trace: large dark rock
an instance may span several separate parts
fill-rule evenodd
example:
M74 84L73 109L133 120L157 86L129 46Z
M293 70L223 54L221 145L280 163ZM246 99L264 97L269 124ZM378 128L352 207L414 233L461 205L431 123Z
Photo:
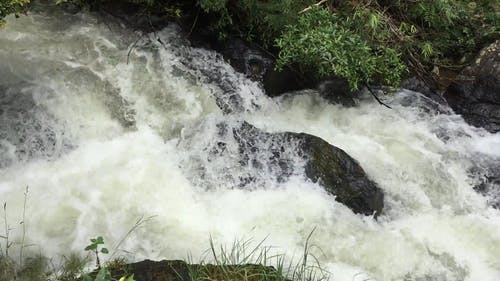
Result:
M319 182L329 193L336 196L336 200L347 206L356 213L361 213L367 215L375 214L377 216L382 212L384 195L381 189L372 181L368 177L357 161L351 157L344 151L315 136L302 133L300 134L286 133L301 141L301 148L308 159L305 169L306 176L315 182Z
M496 40L498 41L483 49L473 63L461 72L447 90L444 96L450 105L457 113L461 114L468 123L478 127L483 127L492 133L500 131L500 40Z
M213 44L209 47L221 53L226 60L231 64L235 70L246 75L250 80L261 82L266 94L271 97L276 97L286 93L303 89L314 87L314 83L303 77L296 71L293 68L287 67L280 71L275 70L275 57L260 47L252 45L239 39L233 38L223 43ZM200 36L196 36L195 39L199 39ZM197 45L202 45L198 43Z
M366 174L357 161L342 150L315 136L303 133L282 132L276 133L265 132L246 122L240 122L233 124L222 122L218 125L216 135L209 138L217 140L203 151L210 151L207 162L214 163L218 159L222 159L225 167L237 166L239 170L229 170L225 168L212 172L225 179L235 177L235 188L245 188L249 186L269 185L268 181L260 182L260 177L272 177L278 182L285 182L293 175L304 176L314 182L318 182L328 193L334 195L336 200L350 208L353 212L368 215L378 215L382 212L384 195L382 191Z
M319 95L329 102L335 104L340 104L344 106L356 106L355 92L351 91L349 84L346 79L331 77L322 81L318 84L317 89Z
M228 265L211 265L189 264L180 260L169 260L157 261L145 260L135 263L127 264L110 269L112 277L117 280L122 277L133 275L135 281L188 281L201 279L206 280L248 280L250 276L254 276L250 280L267 280L272 281L284 279L274 267L252 264ZM92 275L96 275L95 271Z
M239 39L232 39L223 46L220 51L223 56L233 67L237 71L244 74L253 81L262 81L265 73L272 67L273 61L272 57L261 49L249 47L246 43Z

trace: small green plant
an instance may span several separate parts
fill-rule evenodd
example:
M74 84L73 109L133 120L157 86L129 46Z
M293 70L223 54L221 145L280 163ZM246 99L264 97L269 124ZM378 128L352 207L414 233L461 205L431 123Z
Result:
M98 272L94 280L90 275L91 274L84 274L82 278L83 280L84 281L111 281L112 279L112 278L111 274L107 268L103 267Z
M99 255L100 253L104 254L108 254L109 253L108 249L102 246L103 244L104 246L104 240L102 236L98 236L98 237L90 239L90 244L85 247L85 251L90 251L94 253L96 257L96 267L101 270L101 265Z

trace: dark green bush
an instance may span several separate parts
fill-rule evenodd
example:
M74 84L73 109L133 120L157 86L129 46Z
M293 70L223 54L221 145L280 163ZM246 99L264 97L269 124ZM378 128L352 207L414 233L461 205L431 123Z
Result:
M29 4L30 0L0 0L0 25L4 24L3 20L7 15L12 14L17 14L21 13L25 11L27 5Z
M277 66L279 68L292 63L305 67L309 71L313 71L320 78L333 75L344 78L348 81L351 89L356 90L362 83L379 82L396 86L406 68L397 51L389 47L374 49L359 35L354 32L351 23L342 19L335 14L330 14L326 9L314 8L302 15L297 24L289 26L283 34L276 42L281 49Z
M354 90L364 83L396 85L408 68L414 75L427 76L436 68L459 69L472 59L479 49L499 36L498 22L499 14L498 0L427 0L423 1L387 0L324 0L198 0L184 1L176 0L123 0L143 5L144 9L149 11L170 13L175 6L175 16L183 15L185 19L189 19L194 27L200 18L203 23L197 28L208 28L217 33L221 39L231 36L240 37L258 44L273 52L279 53L278 68L290 64L299 65L299 70L321 77L335 75L347 79ZM0 19L11 13L21 13L30 0L0 0ZM55 0L56 2L97 3L109 0ZM310 9L316 3L321 3L318 8Z

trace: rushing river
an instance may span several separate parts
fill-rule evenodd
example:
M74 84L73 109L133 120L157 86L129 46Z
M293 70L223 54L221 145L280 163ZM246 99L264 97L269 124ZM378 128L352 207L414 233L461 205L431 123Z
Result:
M141 217L148 219L128 235L120 247L119 254L132 259L175 259L201 256L208 247L210 235L219 244L230 245L234 239L253 239L291 257L300 256L307 237L314 228L311 251L334 280L449 280L500 281L500 211L490 206L499 200L494 185L486 196L473 190L489 173L500 167L500 136L467 125L459 116L416 93L404 90L387 98L393 109L388 109L367 98L351 109L329 104L313 93L297 93L278 99L267 98L258 84L237 73L216 53L190 47L172 26L152 34L141 35L116 23L103 21L90 14L32 13L28 16L9 17L7 26L0 33L0 204L5 202L11 238L19 242L22 235L21 225L25 188L29 185L25 221L28 249L53 257L73 251L81 253L89 238L102 235L109 246L118 243ZM217 123L239 124L242 119L268 132L293 131L316 135L343 149L359 162L369 176L385 191L385 213L376 219L355 214L300 173L292 174L288 180L277 182L273 173L238 166L237 155L230 151L213 158L209 148L218 141ZM216 98L224 98L228 86L238 95L240 109L227 116L220 110ZM249 174L258 180L238 189L238 179Z

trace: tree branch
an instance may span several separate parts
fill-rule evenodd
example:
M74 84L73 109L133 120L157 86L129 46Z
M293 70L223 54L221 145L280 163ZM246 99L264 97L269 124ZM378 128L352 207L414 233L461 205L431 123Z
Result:
M368 90L370 93L376 100L379 104L384 106L390 109L392 109L392 107L391 107L385 103L381 101L378 97L373 91L367 84L364 84L364 85Z

